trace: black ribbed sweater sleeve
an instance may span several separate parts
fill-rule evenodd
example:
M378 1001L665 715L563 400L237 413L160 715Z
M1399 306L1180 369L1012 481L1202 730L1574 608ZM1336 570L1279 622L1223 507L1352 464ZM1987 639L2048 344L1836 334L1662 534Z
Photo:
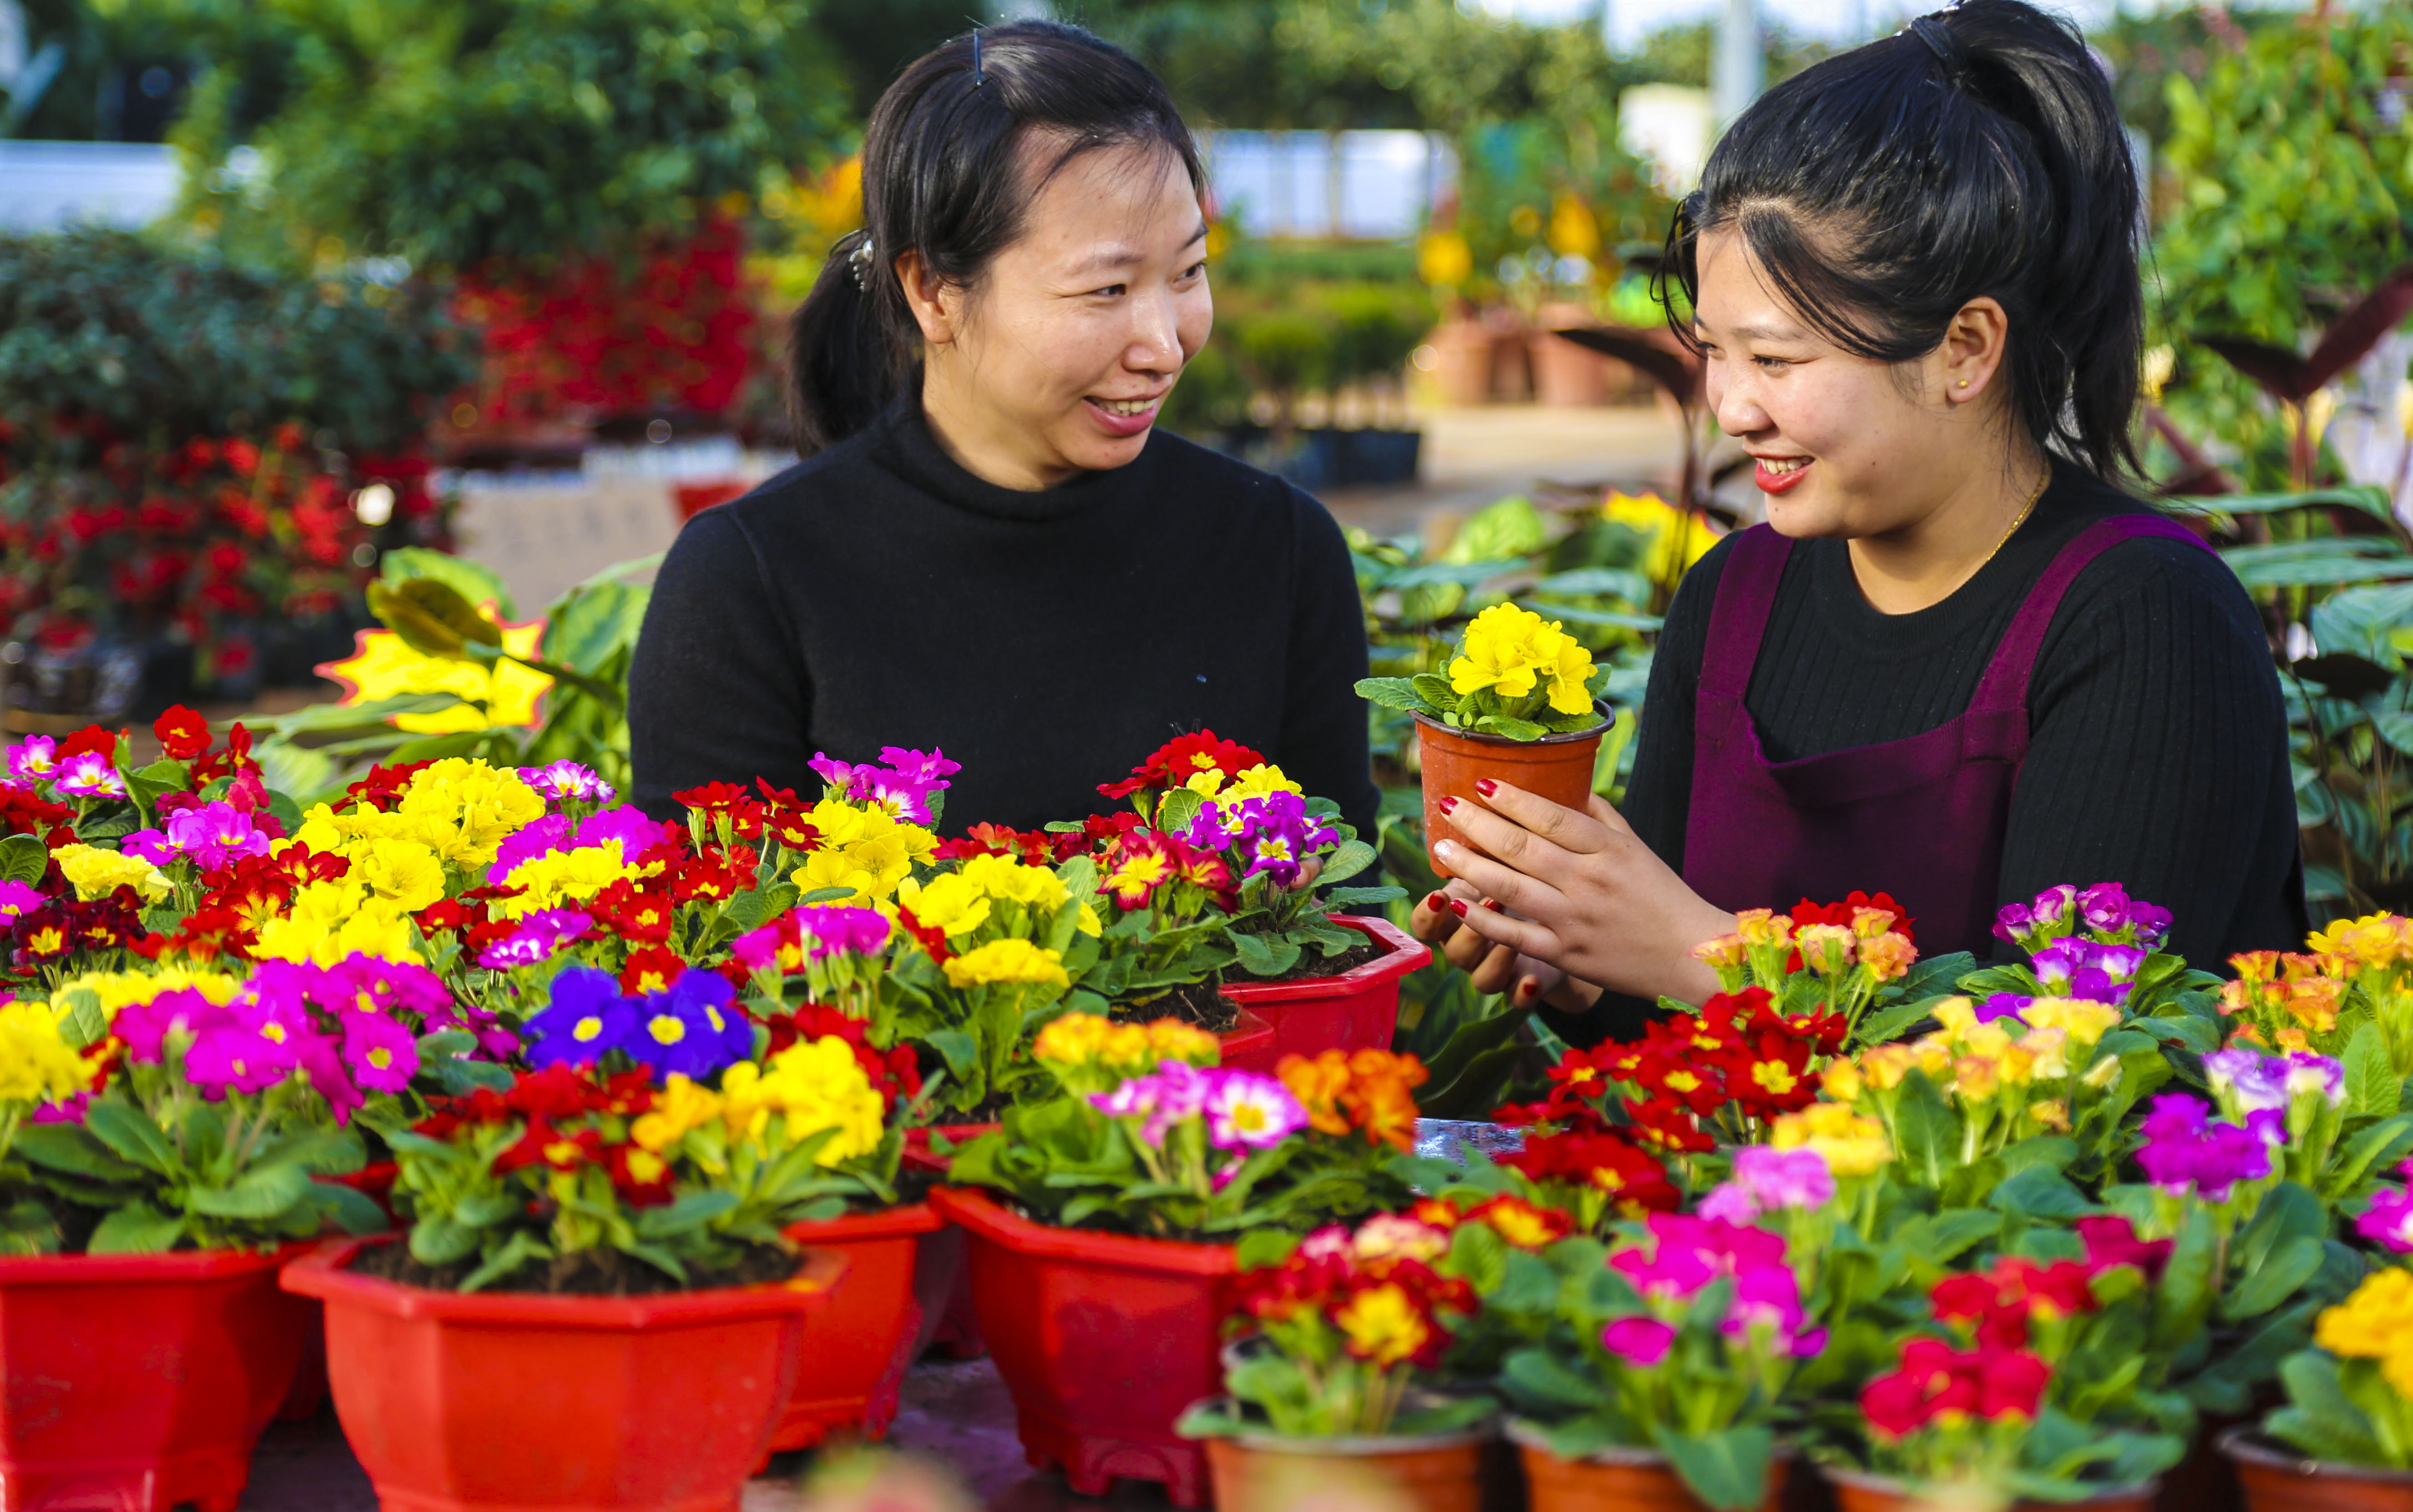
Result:
M2040 648L2028 690L2031 739L2014 794L1997 886L1998 901L2021 900L2054 883L2118 881L2175 914L2169 947L2215 971L2236 951L2298 947L2305 927L2282 698L2257 613L2233 574L2209 551L2150 537L2110 546L2074 581ZM1789 559L1744 703L1773 759L1793 759L1906 737L1961 714L2013 614L2053 555L2087 524L2135 505L2064 481L1992 565L1939 607L1887 620L1859 598L1842 542L1801 541ZM1653 661L1623 813L1640 838L1680 872L1694 784L1694 713L1712 604L1730 543L1722 543L1689 574L1671 607ZM1583 1016L1547 1015L1556 1030L1579 1044L1636 1032L1648 1005L1614 996Z

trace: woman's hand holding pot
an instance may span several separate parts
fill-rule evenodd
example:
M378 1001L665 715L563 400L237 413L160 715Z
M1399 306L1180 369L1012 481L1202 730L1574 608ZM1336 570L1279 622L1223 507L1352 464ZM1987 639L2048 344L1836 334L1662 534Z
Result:
M1693 945L1735 930L1736 917L1700 898L1640 840L1608 803L1594 796L1587 815L1503 783L1477 783L1481 802L1443 799L1449 823L1472 844L1443 840L1435 856L1458 876L1444 900L1469 934L1591 984L1648 999L1665 996L1697 1004L1718 990L1716 973L1690 955ZM1453 939L1443 952L1455 962L1464 956L1507 978L1506 967L1492 968L1491 954Z
M1458 914L1449 906L1453 900L1495 910L1500 907L1462 881L1453 881L1443 891L1428 895L1412 912L1409 930L1420 941L1433 947L1448 963L1466 971L1478 993L1507 993L1512 1007L1519 1010L1546 1004L1562 1012L1577 1013L1596 1002L1600 988L1571 978L1557 967L1493 942L1461 925Z

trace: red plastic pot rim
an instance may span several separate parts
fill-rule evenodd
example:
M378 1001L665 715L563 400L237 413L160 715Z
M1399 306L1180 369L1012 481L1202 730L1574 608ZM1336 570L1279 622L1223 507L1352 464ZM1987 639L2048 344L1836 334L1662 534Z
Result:
M925 1201L868 1212L845 1214L831 1220L792 1223L783 1231L787 1238L801 1244L850 1241L910 1236L936 1231L944 1225L941 1217Z
M927 1200L952 1223L1019 1253L1044 1258L1069 1259L1157 1272L1209 1277L1234 1276L1238 1270L1236 1246L1109 1234L1042 1224L1014 1213L978 1189L963 1187L934 1188Z
M1345 996L1387 983L1426 966L1431 959L1430 949L1385 919L1334 913L1328 921L1342 927L1355 929L1389 947L1388 953L1336 975L1269 983L1224 985L1221 994L1244 1005Z
M808 1251L795 1276L787 1282L638 1297L603 1297L437 1291L350 1272L346 1267L363 1247L396 1241L398 1235L374 1238L332 1240L287 1263L279 1278L284 1290L403 1319L531 1328L639 1330L719 1323L816 1309L825 1303L849 1267L845 1255L830 1251Z
M218 1249L144 1254L60 1254L0 1258L0 1287L53 1285L129 1284L148 1282L177 1283L276 1269L315 1248L319 1240L306 1240L266 1251Z

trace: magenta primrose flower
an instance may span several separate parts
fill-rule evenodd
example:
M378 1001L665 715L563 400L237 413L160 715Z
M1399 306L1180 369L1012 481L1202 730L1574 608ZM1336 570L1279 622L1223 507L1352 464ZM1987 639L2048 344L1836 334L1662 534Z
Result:
M42 906L47 898L36 888L20 881L0 882L0 927Z
M515 769L521 779L551 803L581 802L609 804L616 795L616 789L590 768L563 758L541 767L522 767Z
M252 815L222 800L178 808L168 814L164 829L141 829L126 836L121 844L124 852L162 867L176 860L190 859L200 870L208 871L228 866L240 857L268 854L272 838L257 825Z
M1125 1080L1108 1093L1089 1094L1090 1104L1110 1118L1142 1119L1141 1138L1151 1147L1162 1147L1173 1125L1200 1118L1214 1086L1207 1074L1182 1061L1166 1060L1155 1073Z
M2155 1096L2139 1128L2145 1141L2136 1155L2140 1168L2163 1194L2179 1199L2192 1194L2213 1204L2228 1201L2237 1182L2261 1179L2271 1174L2272 1133L2285 1142L2284 1115L2274 1108L2250 1113L2245 1126L2210 1119L2211 1108L2199 1099L2183 1092Z
M379 1012L355 1012L344 1017L343 1060L355 1084L367 1092L395 1093L405 1090L419 1069L420 1058L416 1040L403 1025Z
M2381 1184L2376 1189L2369 1207L2354 1220L2357 1233L2396 1254L2413 1253L2413 1191L2402 1186ZM2413 1179L2413 1160L2397 1167L2398 1176Z
M1278 1078L1240 1070L1218 1068L1206 1073L1212 1084L1205 1104L1210 1143L1217 1149L1231 1150L1263 1149L1279 1144L1309 1121L1307 1112Z
M1814 1149L1778 1150L1769 1146L1743 1146L1736 1154L1732 1177L1710 1191L1697 1206L1698 1215L1735 1223L1746 1223L1769 1211L1818 1208L1833 1198L1837 1188L1826 1159Z
M550 958L567 945L584 937L594 928L593 917L576 909L536 910L523 918L516 932L484 948L477 958L480 967L497 971L533 965Z
M1631 1316L1611 1321L1603 1330L1601 1340L1604 1349L1631 1366L1643 1369L1654 1368L1665 1357L1677 1336L1676 1328L1665 1321L1646 1316Z
M7 772L14 778L47 779L56 775L59 764L55 757L56 742L50 736L33 735L7 749Z
M794 910L793 916L800 933L813 941L810 957L816 960L838 953L870 956L885 948L892 936L892 924L884 914L874 909L836 905L810 905Z
M939 753L885 746L880 754L885 766L867 763L851 764L819 752L807 764L828 783L830 795L878 804L896 817L917 824L928 824L933 818L927 803L931 795L951 786L947 778L960 771L960 765Z
M55 784L58 793L64 795L81 798L101 797L123 798L126 792L125 779L107 757L96 752L82 752L59 764Z
M1627 1277L1646 1300L1660 1306L1688 1301L1714 1281L1730 1277L1735 1295L1720 1328L1731 1338L1746 1338L1763 1327L1770 1339L1795 1356L1815 1355L1826 1343L1825 1330L1805 1327L1798 1279L1785 1258L1784 1239L1766 1230L1716 1218L1656 1213L1646 1221L1651 1248L1630 1245L1611 1253L1607 1264Z

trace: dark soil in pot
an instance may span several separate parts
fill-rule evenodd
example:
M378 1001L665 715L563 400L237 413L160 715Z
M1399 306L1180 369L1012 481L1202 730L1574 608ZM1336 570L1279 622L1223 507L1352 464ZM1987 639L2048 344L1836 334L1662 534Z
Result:
M686 1284L650 1265L614 1249L581 1251L552 1261L523 1267L483 1287L487 1293L627 1297L669 1294L786 1281L796 1273L798 1253L773 1245L753 1246L740 1262L721 1268L691 1269ZM478 1267L475 1259L432 1267L412 1257L405 1242L366 1247L348 1268L359 1273L428 1290L453 1291Z

